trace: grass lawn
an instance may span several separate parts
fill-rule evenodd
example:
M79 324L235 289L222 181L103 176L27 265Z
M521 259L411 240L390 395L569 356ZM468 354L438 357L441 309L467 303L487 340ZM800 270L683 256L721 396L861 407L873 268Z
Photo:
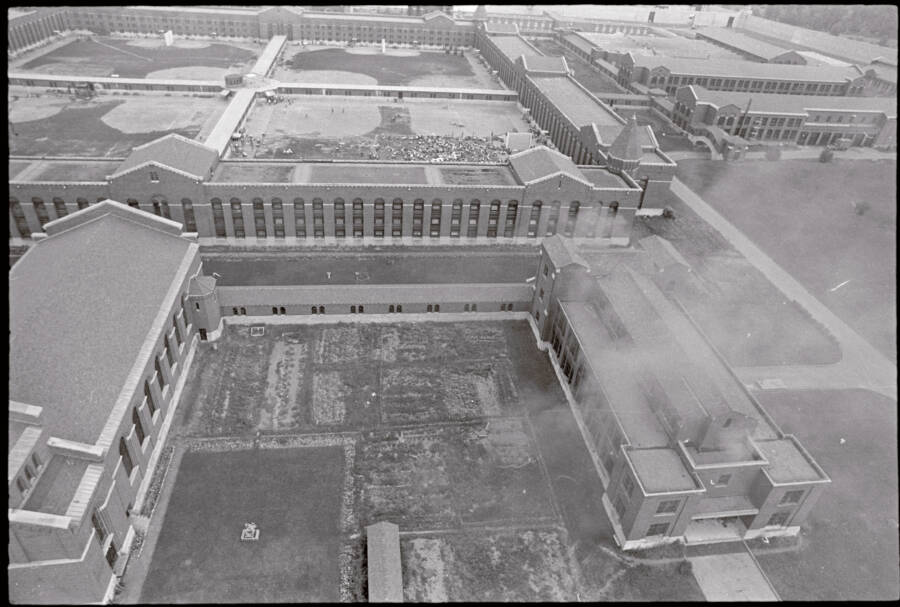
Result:
M896 362L896 161L837 160L829 165L810 160L724 162L685 160L679 162L678 177L743 232L823 303L890 359ZM852 203L867 202L871 208L862 215L855 213ZM832 291L846 280L851 282Z
M244 254L204 255L202 260L208 273L217 272L221 275L218 284L223 286L327 284L391 284L523 282L536 272L538 257L535 251L526 249L520 252L503 254L462 255L449 253L443 254L405 254L359 252L352 255L304 254L286 254L276 255Z
M129 40L100 37L87 40L75 40L22 65L20 69L24 71L33 70L58 74L82 74L85 67L93 70L92 75L107 76L114 73L123 78L144 78L150 73L159 70L195 66L223 68L250 66L258 53L239 47L221 43L211 43L204 48L186 48L176 45L171 47L161 46L151 48L129 44Z
M804 527L805 534L799 551L776 554L757 553L757 558L784 600L897 600L900 593L898 574L898 519L897 404L885 397L863 390L847 391L765 391L757 393L757 398L786 432L794 433L833 481L814 507Z
M328 70L360 73L375 78L378 85L408 85L414 80L427 76L440 76L447 81L444 87L465 86L471 88L469 80L475 76L471 66L465 57L441 52L423 52L416 56L398 56L386 54L355 54L339 48L330 48L296 53L288 62L292 70Z
M696 280L679 284L675 294L709 339L733 366L747 366L793 364L828 364L840 360L840 350L833 337L810 318L800 306L789 300L751 264L736 252L722 236L681 201L672 194L668 205L674 210L675 218L639 218L634 223L633 240L639 240L652 233L670 240L695 271Z
M333 602L339 600L339 519L343 453L340 448L250 450L221 453L189 452L183 458L144 588L139 602ZM240 541L241 532L247 522L256 523L261 533L258 541Z

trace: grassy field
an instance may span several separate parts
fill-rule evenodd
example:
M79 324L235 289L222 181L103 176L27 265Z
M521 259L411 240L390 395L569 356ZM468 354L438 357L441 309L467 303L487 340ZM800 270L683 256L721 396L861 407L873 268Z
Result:
M154 72L199 66L233 72L243 71L252 66L258 52L230 44L218 43L205 43L177 44L169 47L159 44L148 45L144 40L125 40L103 37L94 37L90 39L77 39L23 64L19 70L65 75L108 76L115 73L124 78L143 78ZM155 77L179 78L178 72L155 73ZM207 69L207 77L198 79L214 79ZM215 79L220 76L216 72Z
M67 95L43 94L36 98L10 97L8 106L15 134L11 139L10 155L124 157L134 147L170 133L177 133L191 139L208 131L225 108L218 100L181 95L168 96L148 95L129 97L106 95L87 101L74 101Z
M743 232L823 303L890 359L896 361L896 161L837 160L830 164L801 160L772 162L752 161L738 163L687 160L679 162L678 177ZM863 214L858 214L852 205L864 201L870 208Z
M897 407L895 402L870 391L769 391L757 393L757 398L785 431L796 435L832 480L806 521L800 551L775 554L757 553L758 560L784 600L808 601L843 600L897 600L900 593L898 574L898 522Z
M815 323L799 305L786 299L754 266L736 252L724 238L676 197L670 196L669 206L674 210L675 218L642 218L635 221L633 239L638 240L650 234L656 234L671 241L694 270L695 280L678 285L675 294L714 345L733 366L747 366L793 364L828 364L840 360L840 351L836 341L824 328Z
M343 454L340 448L250 450L224 453L187 452L181 461L176 486L166 512L165 520L139 602L336 602L339 598L339 577L338 554L340 546L339 519ZM261 532L258 541L240 541L241 532L247 522L255 522Z
M378 85L409 85L414 86L424 78L440 77L442 87L479 88L486 88L476 76L471 64L465 57L441 52L422 52L416 56L397 56L392 54L368 53L353 53L341 48L324 49L298 52L291 57L287 63L293 71L310 71L329 70L358 73L374 79Z
M203 260L205 271L220 273L219 285L224 286L324 284L390 284L522 282L535 274L538 259L537 250L521 249L512 254L488 253L472 255L426 253L402 255L361 251L348 255L311 254L307 253L271 255L249 254L203 254Z

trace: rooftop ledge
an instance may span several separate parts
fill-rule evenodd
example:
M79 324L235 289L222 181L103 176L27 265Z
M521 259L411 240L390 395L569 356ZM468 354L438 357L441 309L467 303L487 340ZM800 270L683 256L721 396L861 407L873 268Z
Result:
M770 462L762 454L750 437L746 437L743 444L738 446L741 453L725 450L717 450L700 452L692 445L687 445L682 441L677 442L678 449L690 465L692 470L708 470L720 468L747 467L759 467L768 466Z

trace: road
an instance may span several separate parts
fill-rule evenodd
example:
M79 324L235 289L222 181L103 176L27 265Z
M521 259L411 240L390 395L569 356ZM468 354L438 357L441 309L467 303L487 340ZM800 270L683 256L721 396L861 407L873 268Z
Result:
M749 261L789 298L794 300L808 311L812 317L826 327L839 342L842 352L842 360L832 365L794 365L763 367L741 367L734 370L746 385L761 379L781 379L789 389L828 389L865 388L897 400L897 367L820 302L740 231L679 180L674 177L671 188L672 192L717 230Z

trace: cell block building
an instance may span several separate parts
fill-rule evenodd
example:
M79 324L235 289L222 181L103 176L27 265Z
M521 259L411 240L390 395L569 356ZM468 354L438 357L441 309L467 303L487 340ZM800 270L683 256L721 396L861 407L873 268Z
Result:
M541 340L549 344L553 361L569 391L583 434L605 488L603 504L614 527L617 543L626 550L675 541L702 542L718 537L746 538L796 533L830 479L793 435L783 433L747 390L677 302L669 299L652 280L626 267L592 268L569 240L558 236L544 240L531 311Z

